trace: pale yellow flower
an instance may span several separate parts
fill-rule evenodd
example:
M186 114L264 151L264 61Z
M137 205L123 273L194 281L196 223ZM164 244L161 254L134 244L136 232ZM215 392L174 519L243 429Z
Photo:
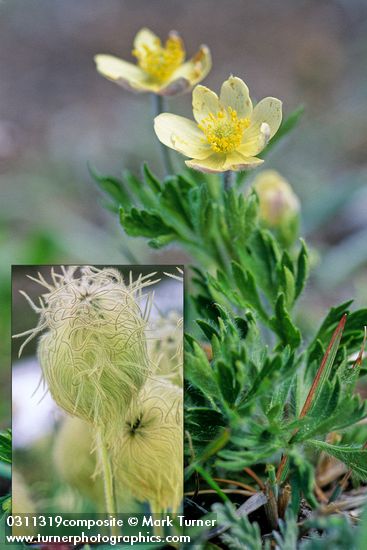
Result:
M111 55L99 54L95 56L97 69L102 75L129 90L137 92L151 92L161 95L174 95L188 91L205 77L211 69L211 58L209 49L203 44L194 57L185 62L185 51L183 41L175 31L170 32L165 44L149 29L143 28L137 34L134 41L133 55L137 60L137 65L128 62Z
M259 198L259 209L260 219L271 227L276 227L297 215L300 209L300 202L289 183L275 170L265 170L256 176L253 182L253 186Z
M195 87L193 94L193 114L196 122L181 116L165 113L158 115L155 119L155 130L159 140L167 146L191 158L185 163L190 167L205 172L222 172L230 170L238 171L255 167L264 161L256 157L264 148L277 131L280 125L282 117L282 104L280 100L270 97L263 99L253 108L248 88L240 78L231 76L221 87L220 97L209 89L201 85Z

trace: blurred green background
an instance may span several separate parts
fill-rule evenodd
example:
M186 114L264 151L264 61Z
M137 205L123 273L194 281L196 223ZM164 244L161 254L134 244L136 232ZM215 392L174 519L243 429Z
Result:
M353 296L359 306L366 303L367 216L366 159L367 131L367 70L367 3L363 0L285 0L278 2L271 0L107 0L3 0L0 4L0 172L1 190L0 213L0 293L1 307L0 426L8 425L10 416L10 264L57 263L148 263L182 263L188 260L178 249L154 253L141 241L128 240L119 229L117 219L103 208L102 198L89 177L87 161L103 172L118 174L124 166L138 171L143 159L161 175L160 160L153 131L149 96L130 94L99 76L94 69L93 55L100 52L109 52L130 60L134 34L143 26L147 26L163 37L173 28L182 34L189 54L193 54L201 42L210 45L214 67L204 83L216 90L231 72L245 79L255 99L270 95L283 99L286 114L303 102L306 109L301 125L269 157L264 166L278 169L291 183L302 200L303 232L314 249L314 272L301 305L303 323L313 327L331 305ZM169 109L184 115L190 115L190 95L170 99ZM178 167L183 160L175 157Z

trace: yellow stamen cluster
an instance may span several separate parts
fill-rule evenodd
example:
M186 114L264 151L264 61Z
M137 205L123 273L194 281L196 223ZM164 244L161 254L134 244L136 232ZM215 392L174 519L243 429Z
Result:
M227 109L222 109L215 114L211 113L205 118L201 122L198 126L203 132L213 151L220 153L228 153L237 149L241 144L244 130L249 126L250 122L248 118L239 118L237 112L229 106Z
M154 46L152 47L145 44L133 50L132 54L137 58L139 67L148 74L155 80L159 82L164 82L168 80L174 72L182 63L185 57L185 51L181 39L177 35L173 35L168 38L164 47L158 37L154 42Z

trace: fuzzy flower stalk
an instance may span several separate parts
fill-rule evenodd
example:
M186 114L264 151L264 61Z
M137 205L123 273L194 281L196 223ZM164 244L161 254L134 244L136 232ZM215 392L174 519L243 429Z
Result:
M112 454L118 483L123 487L127 487L135 498L142 502L148 501L152 512L159 514L170 511L174 513L178 512L182 500L183 490L183 390L162 377L157 377L147 381L137 401L133 402L127 415L122 421L122 428L120 436L114 443Z
M101 269L88 266L80 268L74 267L62 268L62 273L51 272L52 281L48 282L40 275L35 281L47 290L40 298L40 306L36 306L24 292L22 293L40 317L36 328L16 336L29 336L20 348L19 355L28 341L43 332L38 345L38 356L44 380L55 402L65 411L90 423L95 429L105 483L105 493L108 512L115 510L112 494L112 474L107 455L105 441L112 438L117 429L117 419L124 418L131 403L147 379L150 370L145 333L151 305L151 296L145 297L145 310L140 309L144 299L142 289L154 283L148 276L139 278L134 282L125 283L121 274L116 270L108 268Z

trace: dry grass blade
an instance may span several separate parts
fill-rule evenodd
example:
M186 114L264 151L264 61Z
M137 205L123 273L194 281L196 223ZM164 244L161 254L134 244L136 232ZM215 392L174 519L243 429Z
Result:
M251 477L251 479L252 477L259 487L259 488L265 492L266 488L265 484L263 482L251 468L247 467L243 470Z
M229 479L217 478L213 478L214 480L215 481L236 486L241 487L252 494L256 494L256 490L252 487L248 485L238 481Z
M314 402L316 397L320 392L324 383L328 378L333 365L347 319L347 314L344 314L334 332L312 384L306 399L299 416L299 420L306 416ZM282 458L277 471L277 479L278 483L284 480L287 470L288 460L288 456L284 455ZM297 428L293 433L292 437L298 432Z
M252 496L241 505L239 507L234 513L239 517L243 517L248 515L255 511L259 508L266 504L268 500L267 496L262 492L258 492ZM204 534L203 540L208 540L218 536L222 534L229 529L230 525L223 525L215 528L211 530L205 535Z

